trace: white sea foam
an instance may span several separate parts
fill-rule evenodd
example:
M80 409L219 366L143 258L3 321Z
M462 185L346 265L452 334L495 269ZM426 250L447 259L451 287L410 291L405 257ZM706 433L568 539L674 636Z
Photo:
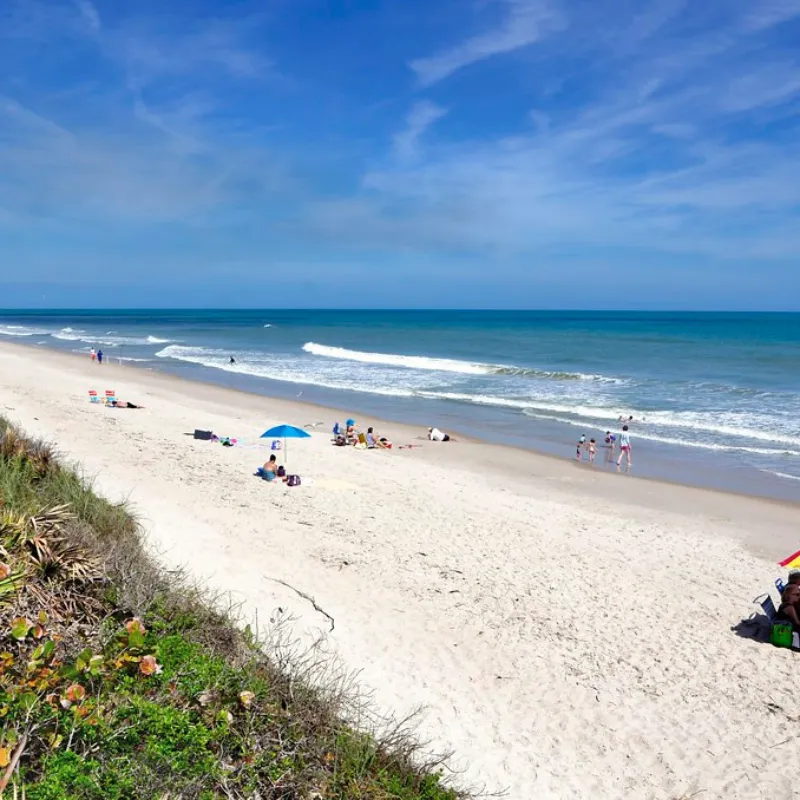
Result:
M800 481L800 475L794 475L784 472L765 469L761 469L762 472L776 476L782 478L791 480Z
M0 325L0 335L16 337L25 337L37 335L43 335L49 333L49 331L41 329L17 325Z
M165 344L170 342L171 340L153 336L142 337L102 334L94 334L83 330L66 327L55 333L51 334L53 338L68 341L79 341L98 346L108 347L131 346L141 346L151 344Z
M759 449L743 447L739 441L734 445L721 444L717 446L707 442L695 441L691 434L722 435L728 438L761 441L766 443L790 445L789 449L769 449L769 454L795 453L800 439L800 432L796 436L768 428L769 424L777 425L777 420L740 415L740 422L749 420L751 425L760 420L764 426L759 428L732 425L716 422L715 417L726 415L702 414L691 412L653 412L634 416L633 432L641 438L650 438L664 442L715 449L743 449L755 452ZM536 418L545 418L580 426L602 423L602 427L614 427L618 425L619 410L613 408L549 402L545 400L512 398L489 395L426 391L414 392L418 396L429 399L438 399L482 405L518 409L528 416ZM683 429L691 436L687 439L675 439L652 431L660 427Z
M156 353L156 357L167 358L234 373L284 382L394 397L414 397L414 391L404 388L373 385L363 382L354 382L346 371L341 373L341 380L336 380L328 370L325 374L313 373L279 360L268 362L263 362L263 354L255 353L246 353L239 356L234 364L230 364L230 357L227 351L177 345L171 345Z
M624 383L623 379L593 374L553 371L507 365L479 363L474 363L460 360L400 354L395 354L350 350L345 348L322 345L314 342L306 342L301 349L310 354L322 357L417 370L448 372L472 375L497 375L545 378L556 380L580 380L615 383Z

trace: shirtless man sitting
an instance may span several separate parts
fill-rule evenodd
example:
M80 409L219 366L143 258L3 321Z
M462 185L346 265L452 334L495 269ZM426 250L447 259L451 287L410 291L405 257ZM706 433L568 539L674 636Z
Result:
M794 630L800 633L800 573L793 573L789 578L788 583L781 596L781 602L778 612L777 618L785 620L791 623Z

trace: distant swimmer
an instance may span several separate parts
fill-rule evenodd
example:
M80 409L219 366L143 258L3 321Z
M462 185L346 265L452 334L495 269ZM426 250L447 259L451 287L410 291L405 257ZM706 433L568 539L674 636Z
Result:
M229 360L229 364L233 365L234 363L235 365L236 361L234 357L232 355Z
M624 415L620 415L617 420L619 423L630 424L634 422L634 417L631 415L626 418Z

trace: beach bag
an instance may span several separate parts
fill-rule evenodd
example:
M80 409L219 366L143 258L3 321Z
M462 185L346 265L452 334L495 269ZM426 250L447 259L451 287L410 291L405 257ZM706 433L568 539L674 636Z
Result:
M297 486L301 485L301 480L299 475L289 475L286 482L288 486Z
M280 465L277 469L277 477L282 478L286 477L286 471L284 466Z
M776 622L772 627L770 638L771 643L777 647L791 648L793 641L793 633L791 624L787 622Z

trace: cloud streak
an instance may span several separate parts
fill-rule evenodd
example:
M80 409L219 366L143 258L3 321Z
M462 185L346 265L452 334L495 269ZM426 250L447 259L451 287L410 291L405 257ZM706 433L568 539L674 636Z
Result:
M511 52L535 43L560 25L561 18L546 0L504 0L507 10L506 18L499 26L487 32L473 36L457 45L432 56L416 59L409 64L422 86L428 86L443 80L459 70L489 58Z
M528 115L530 129L483 139L432 143L419 163L388 161L364 174L361 195L318 207L320 226L333 236L344 236L349 223L363 235L372 230L374 241L441 253L471 250L494 260L567 248L606 248L720 259L788 259L800 245L800 72L796 56L762 37L769 13L769 25L792 24L788 4L762 9L759 27L752 26L752 14L739 15L736 4L727 4L725 18L708 17L682 2L651 3L631 25L626 4L617 6L619 28L628 34L623 64L607 27L592 39L596 21L573 16L563 38L575 43L572 52L591 61L608 83L582 92L579 101L544 97ZM416 67L423 83L434 83L468 63L538 40L531 25L509 35L509 26L475 38ZM559 65L564 61L560 42L542 41L536 63ZM683 47L675 57L676 35ZM330 223L338 216L341 224L334 230ZM460 109L453 106L454 125Z
M418 154L419 141L429 127L447 114L447 110L429 101L425 100L416 103L407 116L404 129L394 136L394 150L400 158L408 160L415 158Z
M75 0L76 5L86 24L91 31L95 33L99 32L102 26L100 15L96 8L90 0Z

